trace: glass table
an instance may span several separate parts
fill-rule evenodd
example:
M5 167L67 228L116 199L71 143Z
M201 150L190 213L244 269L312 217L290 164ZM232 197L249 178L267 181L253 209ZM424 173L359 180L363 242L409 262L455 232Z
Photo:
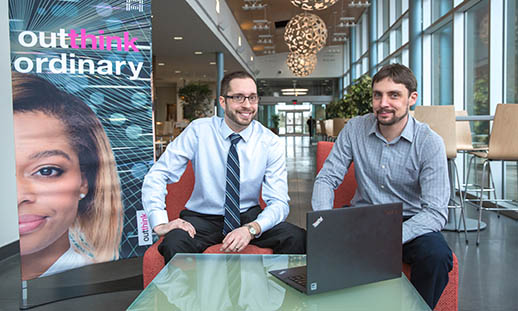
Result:
M431 310L404 275L398 278L315 295L308 296L292 288L268 273L268 271L306 265L306 255L271 255L177 254L142 292L127 310L299 310L407 310L412 311Z

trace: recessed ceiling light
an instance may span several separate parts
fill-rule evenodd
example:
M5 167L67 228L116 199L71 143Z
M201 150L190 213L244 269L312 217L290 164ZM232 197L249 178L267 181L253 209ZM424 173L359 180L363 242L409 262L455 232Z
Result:
M158 66L165 66L165 63L161 62L160 63L159 61Z
M183 37L181 36L174 36L173 39L176 40L183 40Z
M216 65L216 62L209 62L210 65Z
M250 60L253 61L254 61L254 57L252 56L250 56Z
M181 71L177 70L174 72L177 74L181 73Z
M194 54L197 55L201 55L204 53L201 51L195 51Z

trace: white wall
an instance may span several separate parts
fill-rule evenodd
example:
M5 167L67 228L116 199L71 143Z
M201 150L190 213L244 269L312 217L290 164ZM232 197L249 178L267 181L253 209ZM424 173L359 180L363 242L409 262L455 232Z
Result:
M317 53L317 62L315 70L306 78L318 78L341 77L343 74L343 45L337 46L327 46ZM280 53L276 54L260 56L256 57L256 65L259 70L257 77L259 79L292 78L296 78L287 66L286 61L288 53Z
M0 42L4 42L0 46L0 92L2 100L0 106L0 146L2 146L2 157L0 161L0 170L1 174L0 183L0 196L2 204L0 208L1 212L0 223L0 247L4 246L14 241L18 240L18 224L16 194L15 166L13 126L11 81L10 60L9 28L8 19L8 1L0 1Z

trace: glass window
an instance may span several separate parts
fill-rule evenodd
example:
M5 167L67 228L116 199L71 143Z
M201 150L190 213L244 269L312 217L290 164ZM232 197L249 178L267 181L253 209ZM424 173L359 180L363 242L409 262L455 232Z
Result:
M518 10L516 1L508 1L507 16L507 37L506 52L507 58L506 71L506 103L518 103Z
M453 81L452 76L452 23L450 22L432 34L432 105L452 105L452 85Z
M390 48L390 44L389 37L388 37L383 41L381 42L383 51L381 59L385 59L389 54Z
M396 20L401 16L402 12L402 0L396 0L395 7L395 16Z
M444 15L450 10L452 9L452 4L453 0L433 0L432 3L432 23Z
M389 27L389 7L390 5L389 0L383 0L383 15L382 20L383 24L383 32L385 32Z
M396 49L400 48L402 45L402 27L401 25L396 29L394 30L396 35L395 34L396 42Z
M469 115L488 115L490 111L489 106L489 61L488 57L489 53L489 0L483 0L466 12L465 39L465 80L465 89L466 107ZM489 132L489 122L483 121L471 121L474 144L478 143L487 144Z

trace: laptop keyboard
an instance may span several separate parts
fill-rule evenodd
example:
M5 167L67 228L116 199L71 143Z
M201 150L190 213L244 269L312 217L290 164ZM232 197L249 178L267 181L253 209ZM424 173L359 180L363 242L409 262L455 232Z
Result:
M300 275L295 275L288 277L288 279L304 287L306 287L307 280L306 278L306 274L298 274Z

